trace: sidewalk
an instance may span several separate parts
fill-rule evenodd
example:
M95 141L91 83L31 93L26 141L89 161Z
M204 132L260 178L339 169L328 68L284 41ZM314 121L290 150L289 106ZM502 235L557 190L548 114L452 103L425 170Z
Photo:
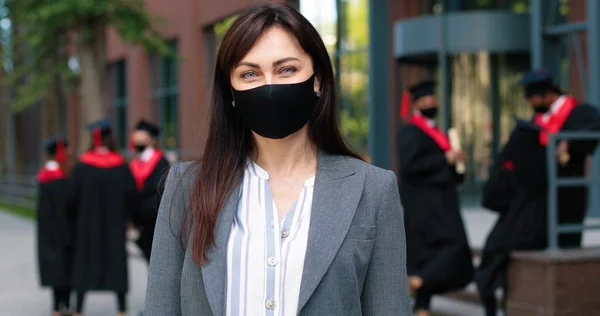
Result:
M51 294L49 289L40 289L37 270L35 227L34 223L0 211L0 315L46 316L50 315L51 301ZM138 258L129 258L129 267L130 290L127 298L129 307L129 315L137 316L143 307L146 284L147 267L145 262ZM90 293L86 298L84 316L107 316L116 314L116 297L110 293Z
M37 267L35 249L35 228L34 223L0 211L0 253L2 257L0 261L0 315L47 316L50 306L50 291L46 289L40 289L38 285ZM495 213L476 208L468 208L463 211L463 216L472 248L481 248L489 231L496 219ZM130 289L128 297L129 315L138 315L143 308L146 283L147 265L142 259L135 257L129 259L130 276ZM483 315L483 310L477 305L457 301L447 298L437 297L433 299L432 308L436 315L477 316ZM86 316L97 316L116 315L116 299L112 293L91 293L86 300L86 307L84 311ZM600 231L584 233L584 246L600 246Z

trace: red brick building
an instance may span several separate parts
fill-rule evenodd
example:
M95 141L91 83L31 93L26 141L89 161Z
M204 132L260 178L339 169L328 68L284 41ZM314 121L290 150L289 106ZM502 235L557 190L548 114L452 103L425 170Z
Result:
M107 112L115 125L121 146L125 148L128 133L140 117L159 123L163 130L162 147L178 154L180 160L198 157L208 127L207 106L210 90L210 80L217 48L223 35L227 19L239 13L249 6L264 1L250 0L180 0L173 2L158 0L145 0L149 11L162 20L158 28L179 56L178 60L146 54L141 48L124 44L114 32L110 32L108 40L108 53L106 65L107 85ZM422 65L398 64L393 49L394 44L393 29L395 22L427 15L435 16L439 11L441 0L388 0L389 10L389 38L368 38L369 42L386 40L390 42L389 67L394 69L390 74L388 87L390 135L389 152L394 157L395 132L398 122L397 113L402 89L424 77L435 75L435 71L425 69ZM37 169L41 157L39 131L34 127L40 123L39 110L33 107L15 117L19 157L23 157L25 167L19 171L31 174ZM346 49L332 52L332 59L339 59L338 79L341 83L342 103L346 89L354 89L350 77L355 77L357 71L365 73L361 80L366 82L366 69L345 69L347 56L351 63L359 58L367 59L368 47L364 46L350 52ZM339 24L338 30L344 29L346 34L354 34L356 21L348 20L354 10L367 10L369 0L323 0L338 4L337 9L347 13L336 13ZM519 5L527 10L528 0L494 0L486 1L464 0L450 0L462 5L465 10L511 10ZM75 144L77 139L88 135L78 135L80 125L86 123L79 120L79 105L75 96L66 101L66 131ZM556 0L568 7L568 20L581 20L585 18L585 0ZM578 70L573 61L568 68L570 74L569 89L579 96L583 94ZM366 90L360 92L359 105L363 107L362 115L366 115L368 99ZM303 0L277 0L282 3L290 1L302 11ZM473 146L483 147L488 140L475 140ZM360 135L358 143L368 147L365 135ZM520 96L516 95L503 101L509 105ZM338 41L345 42L342 34L336 34ZM486 134L476 129L475 135ZM512 70L512 77L521 70Z
M201 0L181 0L174 4L159 0L146 0L148 8L153 14L167 21L158 27L161 32L182 58L178 61L158 56L149 56L140 48L124 44L113 31L109 34L107 66L109 106L108 110L118 131L119 139L122 144L126 141L125 136L139 118L146 118L159 123L164 130L163 147L170 149L178 149L181 158L185 159L197 156L207 131L207 105L209 98L211 73L214 66L213 62L222 34L215 25L236 14L253 4L263 2L252 0L227 0L223 1ZM415 11L419 1L389 1L393 3L392 20L402 17L402 12ZM76 101L69 104L69 131L72 138L77 138L78 114ZM290 4L297 6L298 2ZM393 58L390 53L390 63Z

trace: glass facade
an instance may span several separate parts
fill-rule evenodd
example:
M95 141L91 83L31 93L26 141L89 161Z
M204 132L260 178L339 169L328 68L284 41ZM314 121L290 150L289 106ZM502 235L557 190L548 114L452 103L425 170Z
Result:
M126 61L125 59L114 62L108 66L108 79L112 119L115 126L116 139L120 148L124 149L127 145L127 133L128 135L127 127L127 90Z
M176 57L168 56L160 56L154 55L149 58L152 112L157 117L162 130L162 136L160 140L160 144L163 149L170 151L176 151L179 145L178 141L179 137L178 123L179 119L179 106L178 63ZM175 56L178 54L177 41L170 41L169 45Z
M444 2L454 10L466 11L481 10L508 10L520 13L524 13L528 11L529 5L529 0L422 0L422 12L425 14L438 14L444 12Z

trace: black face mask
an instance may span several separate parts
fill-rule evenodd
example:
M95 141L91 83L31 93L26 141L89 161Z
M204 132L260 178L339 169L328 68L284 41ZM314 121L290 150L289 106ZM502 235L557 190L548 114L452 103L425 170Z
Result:
M438 108L436 107L430 107L428 108L419 110L422 116L427 118L432 119L436 118L438 114Z
M147 147L147 145L145 144L136 144L135 147L136 152L138 153L142 153Z
M541 106L533 107L534 112L537 114L543 114L549 111L550 106L544 105Z
M310 78L303 82L294 84L277 84L265 85L252 89L240 91L232 89L235 101L234 105L249 128L262 137L274 139L282 139L300 130L309 121L311 117L318 98L314 90L314 81L315 75L313 74Z

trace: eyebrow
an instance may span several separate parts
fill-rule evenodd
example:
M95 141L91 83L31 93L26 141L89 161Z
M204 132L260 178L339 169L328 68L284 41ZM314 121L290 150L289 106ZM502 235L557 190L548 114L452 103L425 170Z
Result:
M282 64L289 61L301 61L297 58L293 57L286 57L273 62L272 64L274 67ZM247 66L253 68L260 69L260 65L254 63L243 61L239 63L237 67L242 66Z

